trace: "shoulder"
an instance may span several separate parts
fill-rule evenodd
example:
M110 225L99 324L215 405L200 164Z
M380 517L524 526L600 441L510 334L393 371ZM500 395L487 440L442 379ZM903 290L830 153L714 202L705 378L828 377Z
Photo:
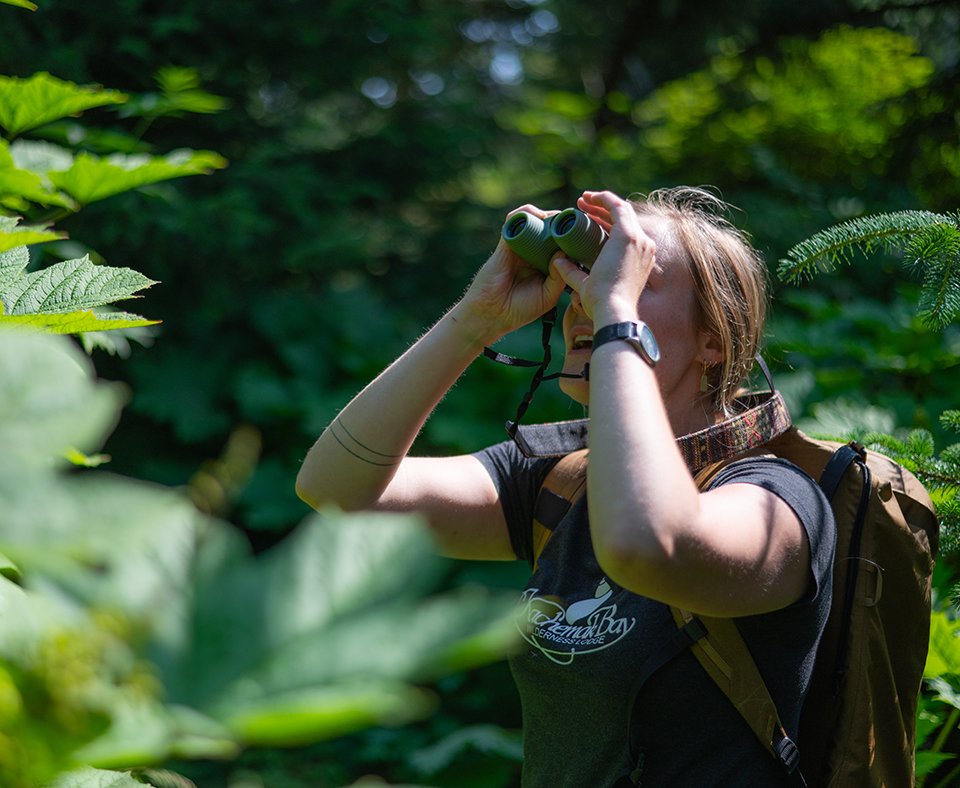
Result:
M713 477L705 489L710 490L731 484L745 483L760 486L771 491L791 506L802 520L808 519L833 521L830 505L818 483L803 470L787 460L772 456L757 456L735 461L726 466Z
M476 452L472 455L481 463L493 479L499 489L510 479L515 483L522 478L525 482L523 486L529 489L539 489L549 472L558 462L560 458L532 458L524 456L514 442L508 440Z
M752 484L765 488L782 500L794 511L802 527L809 543L811 568L815 581L812 597L818 596L819 586L830 580L836 543L836 526L832 507L820 486L809 474L791 462L782 458L767 455L738 460L725 467L711 481L707 489L713 489L731 484Z

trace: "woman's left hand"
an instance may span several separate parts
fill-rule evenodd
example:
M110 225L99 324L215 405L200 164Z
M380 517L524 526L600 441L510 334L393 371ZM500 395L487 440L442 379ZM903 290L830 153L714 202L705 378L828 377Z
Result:
M656 266L656 244L642 229L636 212L631 203L608 191L600 192L585 192L578 202L578 208L607 229L609 237L588 274L563 257L557 258L554 263L562 278L575 292L587 316L599 324L637 319L637 303L651 273Z

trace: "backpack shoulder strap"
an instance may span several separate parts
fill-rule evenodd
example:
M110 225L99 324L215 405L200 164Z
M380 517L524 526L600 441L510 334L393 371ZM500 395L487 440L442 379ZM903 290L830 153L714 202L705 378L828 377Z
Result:
M535 570L537 561L551 535L569 509L586 492L586 480L588 449L583 449L564 456L550 471L540 489L535 506L533 525L533 566Z
M799 754L796 745L785 732L774 703L752 656L733 619L696 616L688 611L671 606L670 610L678 627L685 628L693 621L699 621L706 635L690 643L689 647L702 666L748 724L761 743L781 764L788 774L795 774L799 784L806 785L798 770Z

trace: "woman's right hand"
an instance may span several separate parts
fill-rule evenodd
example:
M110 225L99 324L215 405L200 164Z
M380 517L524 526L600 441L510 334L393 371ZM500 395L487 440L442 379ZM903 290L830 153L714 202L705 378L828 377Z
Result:
M465 295L452 311L452 316L483 345L490 345L501 337L531 322L556 305L566 285L551 262L548 276L518 256L501 237L495 251L477 273ZM550 214L528 204L512 212L525 211L543 218Z

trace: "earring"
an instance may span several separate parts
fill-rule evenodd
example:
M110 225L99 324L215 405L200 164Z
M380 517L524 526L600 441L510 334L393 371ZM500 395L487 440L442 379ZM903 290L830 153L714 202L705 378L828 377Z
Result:
M705 361L703 364L703 369L700 381L700 391L705 394L709 389L709 379L707 373L707 365Z

